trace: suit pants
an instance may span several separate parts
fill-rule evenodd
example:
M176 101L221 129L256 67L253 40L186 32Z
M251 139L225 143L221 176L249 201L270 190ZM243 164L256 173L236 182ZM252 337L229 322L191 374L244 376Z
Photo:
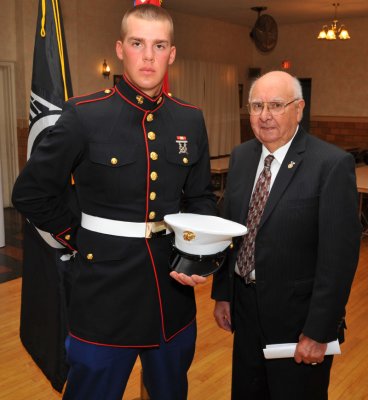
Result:
M327 400L330 371L333 360L333 356L326 356L324 362L315 366L296 363L293 358L266 360L263 355L263 349L266 343L259 320L256 288L256 284L246 284L242 278L236 276L235 281L234 308L234 325L235 329L234 336L232 384L232 400Z
M159 347L142 349L138 348L122 348L92 344L68 336L66 340L67 360L70 366L66 388L63 398L65 400L121 400L129 377L136 360L139 355L142 364L143 374L143 380L151 400L186 400L188 388L187 373L194 356L196 333L196 323L194 322L167 343L162 340Z

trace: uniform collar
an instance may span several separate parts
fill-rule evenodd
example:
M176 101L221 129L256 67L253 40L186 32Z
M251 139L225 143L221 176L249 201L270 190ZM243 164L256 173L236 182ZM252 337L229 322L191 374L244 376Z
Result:
M136 107L144 111L150 111L155 109L161 105L164 99L162 88L159 95L154 98L148 96L137 88L123 75L116 87L118 94L131 104Z

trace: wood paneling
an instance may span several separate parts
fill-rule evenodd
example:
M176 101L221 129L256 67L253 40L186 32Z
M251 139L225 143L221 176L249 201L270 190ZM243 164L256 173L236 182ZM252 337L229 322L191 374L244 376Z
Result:
M311 122L310 129L310 133L328 142L344 148L351 147L356 147L360 149L368 149L368 119L336 118L331 117L327 118L321 118L315 117Z
M318 137L323 140L343 148L358 148L361 150L368 149L368 118L334 117L311 117L309 133ZM247 114L241 114L241 143L254 137L250 124L249 117Z

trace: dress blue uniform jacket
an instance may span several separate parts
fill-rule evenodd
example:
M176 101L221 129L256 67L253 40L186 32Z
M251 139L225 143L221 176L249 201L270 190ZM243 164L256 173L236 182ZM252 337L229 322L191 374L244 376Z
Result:
M172 234L148 239L116 236L89 231L80 226L80 221L63 200L62 194L73 176L80 211L93 216L116 220L134 222L161 221L165 215L181 211L212 215L216 213L215 199L210 187L210 172L207 134L202 113L197 108L162 93L155 98L147 97L124 78L114 88L67 101L60 119L39 145L18 178L13 191L13 202L17 209L39 228L50 233L68 248L77 250L73 268L73 285L70 298L69 327L71 335L88 342L116 346L141 347L158 345L161 330L165 340L169 340L193 321L196 313L193 288L180 285L169 276L168 258L171 250Z

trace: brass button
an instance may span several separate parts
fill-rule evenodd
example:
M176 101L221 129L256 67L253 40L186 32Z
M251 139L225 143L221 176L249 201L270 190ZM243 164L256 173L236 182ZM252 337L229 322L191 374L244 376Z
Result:
M172 97L173 96L172 93L168 92L168 94L167 92L168 96Z
M147 134L149 140L155 140L156 138L156 134L153 132L152 131L148 132L148 136Z
M152 220L156 217L156 213L153 211L152 210L149 214L149 219Z
M71 235L70 234L66 234L68 235L65 235L65 240L69 241L71 239Z
M231 250L232 249L234 248L234 245L232 241L229 246Z
M158 99L157 104L160 104L162 101L162 96Z
M152 122L154 118L153 113L152 115L151 113L147 115L146 119L148 122Z
M158 179L158 175L157 172L153 171L154 172L151 172L150 176L152 181L156 181Z
M152 201L156 199L156 193L155 192L151 192L149 196L150 200L152 200Z
M112 158L111 159L111 163L112 165L116 165L118 163L118 159L114 157Z
M89 260L92 260L94 256L92 255L94 254L91 253L87 254L86 258Z
M106 89L105 88L104 93L107 94L111 93L111 90L110 89Z
M183 163L186 164L190 163L189 162L188 158L184 157L183 159Z
M155 152L151 152L150 154L150 158L153 160L157 160L158 158L158 154Z

